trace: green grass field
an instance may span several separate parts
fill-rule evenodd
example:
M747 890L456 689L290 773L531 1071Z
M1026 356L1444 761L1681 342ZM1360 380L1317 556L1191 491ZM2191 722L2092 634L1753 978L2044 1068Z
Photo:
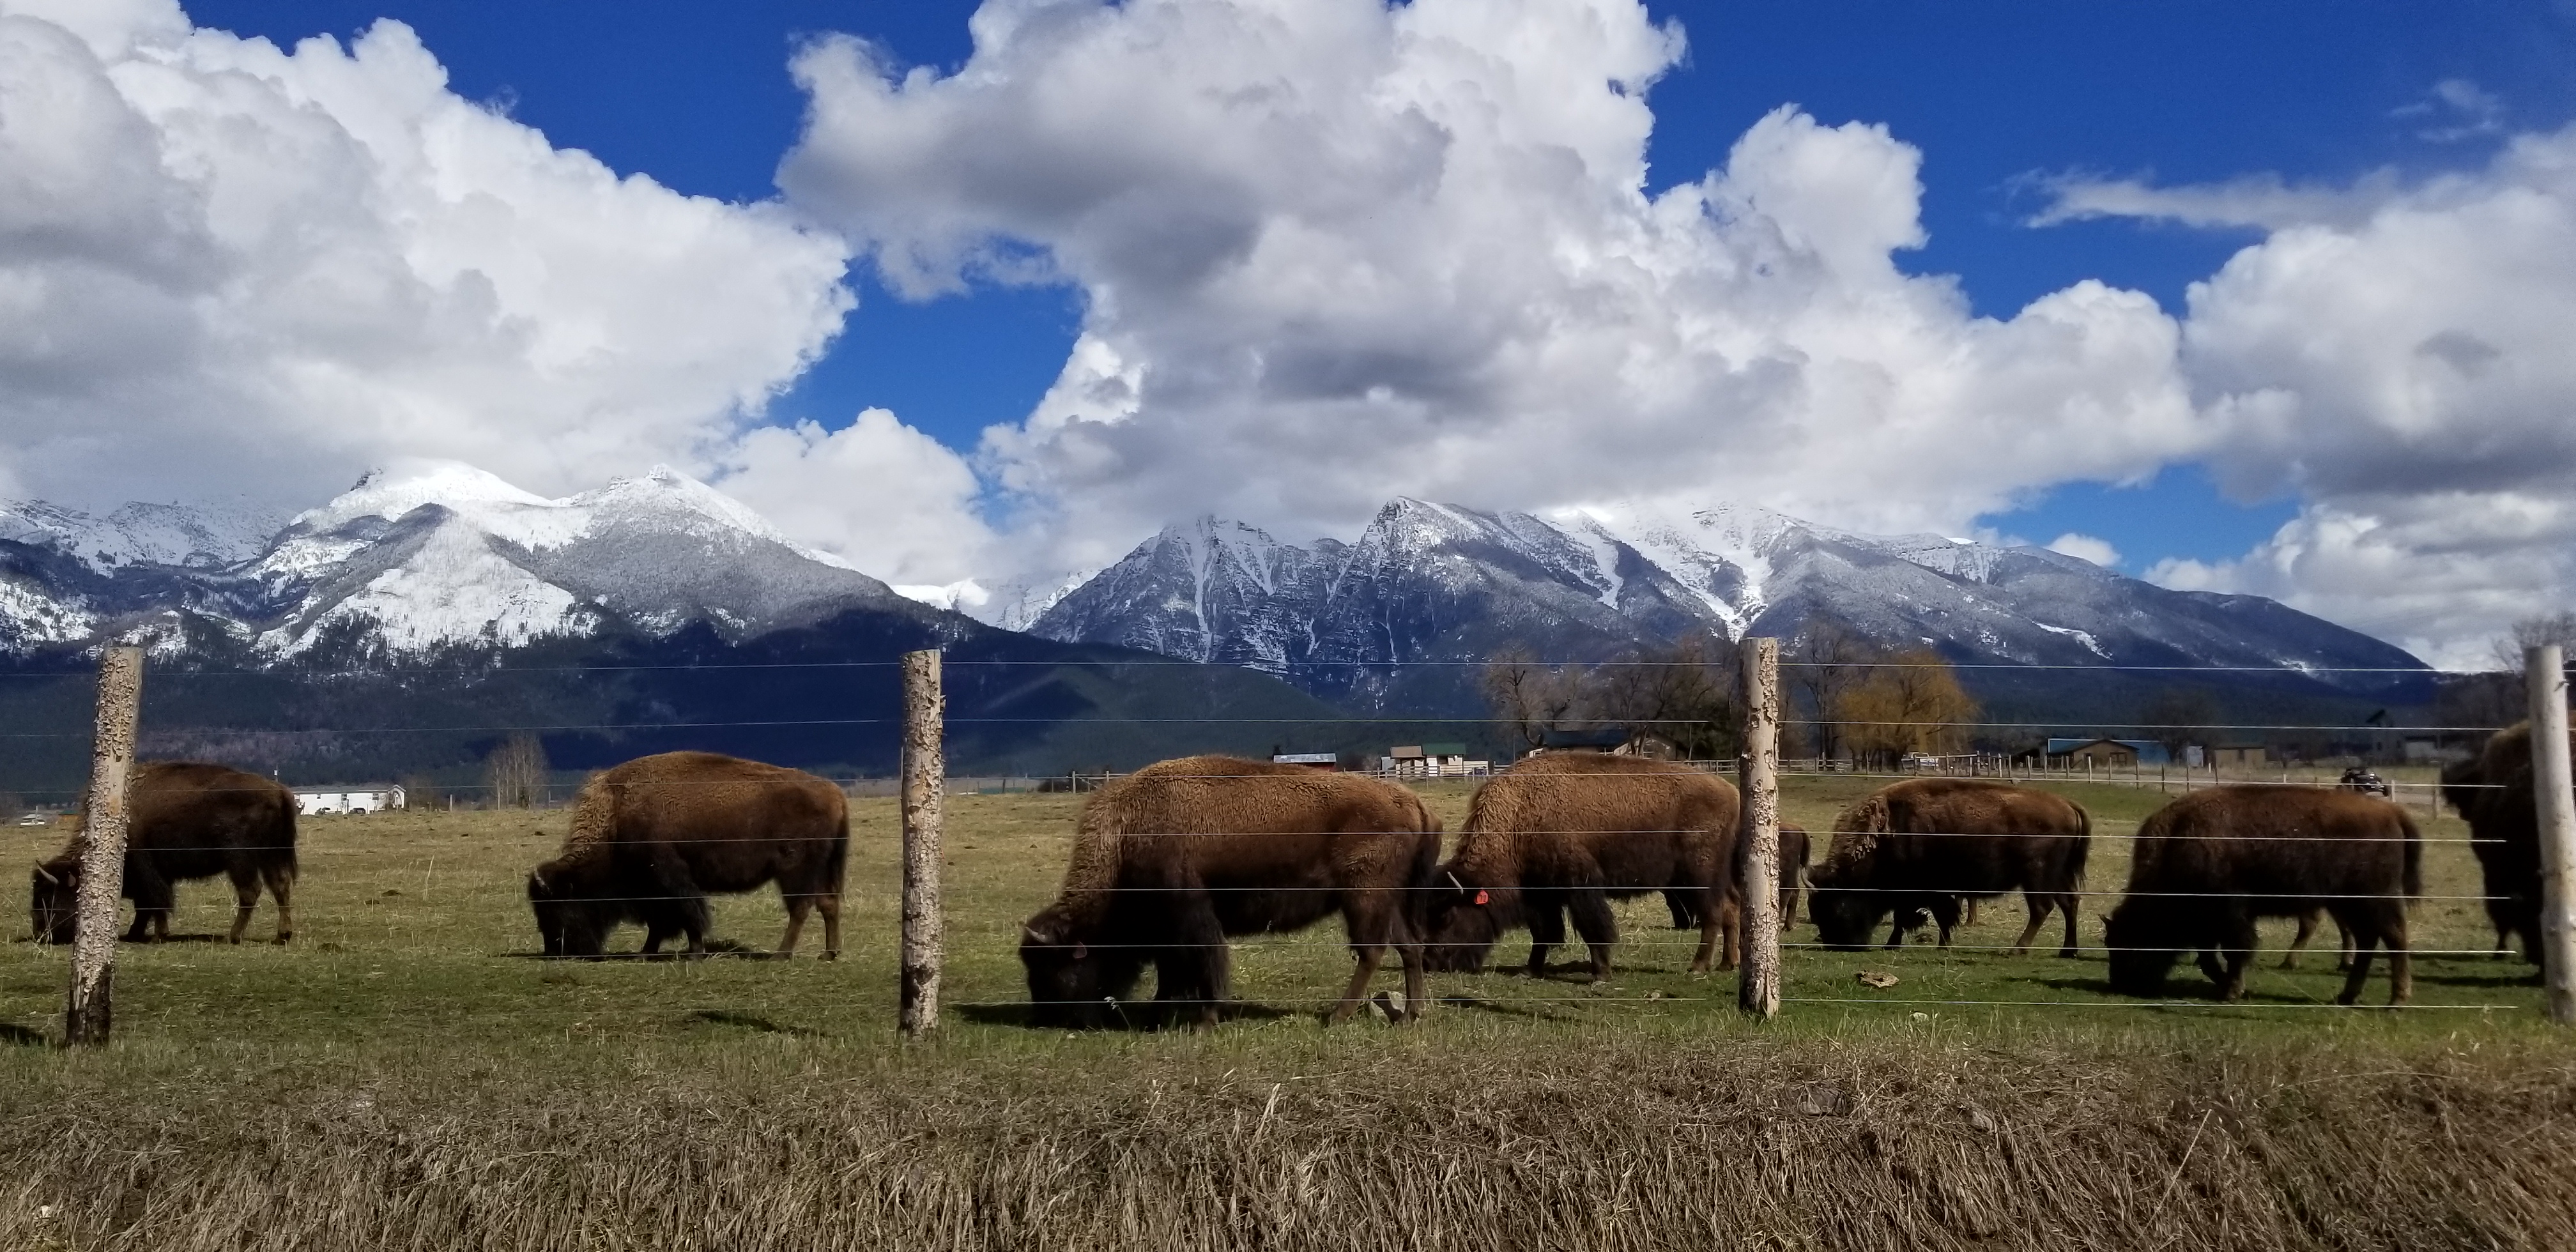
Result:
M898 841L893 801L856 801L841 961L767 960L540 962L521 884L563 835L562 811L386 815L305 821L294 944L224 946L230 899L219 883L183 888L175 942L120 950L114 1045L92 1053L55 1051L68 957L21 940L0 952L0 1027L27 1046L0 1051L0 1247L714 1247L811 1246L1563 1247L2570 1246L2576 1233L2575 1121L2576 1076L2526 965L2487 956L2478 885L2458 821L2428 823L2427 898L2414 915L2418 1006L2387 1012L2384 964L2359 1009L2336 1009L2331 932L2295 973L2262 959L2247 1002L2215 1006L2188 970L2162 1006L2109 997L2100 957L2009 956L2020 901L1990 903L1954 947L1848 954L1789 948L1781 1019L1757 1026L1734 1011L1735 977L1684 973L1696 935L1672 931L1656 896L1623 905L1617 977L1595 988L1563 952L1564 976L1434 975L1438 1006L1417 1026L1316 1024L1349 967L1335 926L1238 945L1235 1016L1213 1033L1037 1032L1021 1024L1017 926L1055 892L1079 797L951 796L943 1028L934 1044L905 1047L894 1038ZM2155 789L2068 785L2096 822L2083 937L2091 945L2126 873L2128 831L2162 799ZM1791 777L1784 816L1817 832L1876 779ZM716 934L755 950L774 945L784 917L773 894L722 900ZM23 865L60 846L65 831L9 827L0 848ZM1425 789L1452 831L1464 817L1464 784ZM1863 969L1898 975L1884 991L1858 982Z

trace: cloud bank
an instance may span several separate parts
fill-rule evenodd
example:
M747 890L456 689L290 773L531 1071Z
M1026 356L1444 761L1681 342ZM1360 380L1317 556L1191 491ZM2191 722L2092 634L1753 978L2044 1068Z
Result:
M1089 297L1081 338L1052 390L1027 420L987 431L978 464L1008 495L1006 522L1062 568L1098 564L1172 517L1209 510L1297 535L1351 531L1393 494L1530 510L1612 500L1689 504L1741 498L1862 527L1952 529L2032 488L2071 477L2125 478L2205 447L2205 427L2173 367L2181 330L2145 296L2084 282L2002 320L1974 316L1948 279L1906 276L1894 255L1920 245L1918 152L1876 125L1830 125L1788 106L1739 139L1724 168L1655 196L1644 190L1649 87L1683 55L1683 33L1630 3L1324 0L1227 4L1140 0L1125 5L990 3L974 18L975 53L953 73L899 69L863 41L835 37L806 49L793 68L812 97L809 127L779 175L792 203L847 233L897 288L931 294L978 281L1073 282Z
M192 26L176 5L145 0L0 0L0 492L92 505L233 495L298 507L401 455L463 459L541 492L564 494L664 460L706 473L738 465L751 495L819 473L794 453L845 464L852 447L902 443L876 423L835 435L755 427L763 403L823 351L853 301L843 282L848 246L778 208L688 197L606 166L447 90L444 71L407 26L381 21L349 45L315 37L289 49ZM910 475L898 456L866 502L820 534L847 538L898 490L916 510L955 508L950 481ZM843 545L880 569L902 564L906 550L898 536Z

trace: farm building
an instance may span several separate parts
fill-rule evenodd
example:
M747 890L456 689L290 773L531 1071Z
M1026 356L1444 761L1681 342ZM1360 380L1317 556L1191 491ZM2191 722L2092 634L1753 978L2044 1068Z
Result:
M2141 766L2162 766L2171 764L2170 754L2165 745L2151 740L2129 740L2105 738L2082 739L2069 737L2048 739L2046 753L2050 760L2080 767L2088 764L2100 767L2134 768Z
M404 810L407 806L404 788L398 785L379 784L358 786L302 787L291 788L303 816Z
M1380 771L1396 777L1461 777L1482 775L1491 772L1490 761L1468 759L1466 745L1457 743L1427 743L1420 745L1400 745L1391 747L1387 755L1380 758Z
M1336 753L1276 753L1270 758L1273 763L1300 765L1323 771L1333 771L1339 769L1339 759Z
M1679 758L1680 751L1669 739L1657 734L1616 727L1586 730L1550 730L1542 732L1541 742L1532 754L1551 752L1588 752L1666 760Z
M2255 743L2239 743L2235 744L2221 744L2210 750L2207 758L2210 764L2223 768L2261 767L2271 764L2270 751L2266 745Z

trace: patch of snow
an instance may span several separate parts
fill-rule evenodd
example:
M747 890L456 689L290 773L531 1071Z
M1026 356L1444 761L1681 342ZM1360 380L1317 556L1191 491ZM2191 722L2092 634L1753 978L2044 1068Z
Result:
M2110 654L2102 648L2093 635L2088 632L2076 629L2050 625L2034 621L2033 625L2044 631L2073 638L2096 655L2109 660Z

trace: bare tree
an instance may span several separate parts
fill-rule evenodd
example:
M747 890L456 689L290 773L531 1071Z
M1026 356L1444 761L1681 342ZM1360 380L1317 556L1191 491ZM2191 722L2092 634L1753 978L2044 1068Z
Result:
M2205 689L2194 686L2168 686L2147 702L2140 711L2139 720L2147 736L2165 747L2171 760L2178 764L2185 761L2185 747L2195 743L2210 746L2212 735L2210 727L2219 721L2220 713L2216 701Z
M1866 676L1865 663L1878 658L1878 650L1845 626L1828 618L1810 622L1789 644L1782 675L1812 726L1816 755L1827 759L1843 756L1850 747L1843 728L1834 721L1847 693Z
M2444 725L2467 728L2494 728L2512 724L2527 715L2527 699L2523 673L2526 647L2556 643L2576 657L2576 612L2563 611L2513 621L2507 634L2491 641L2490 654L2496 664L2491 672L2462 675L2445 680L2436 695L2435 719Z
M1542 666L1522 644L1508 644L1499 650L1485 668L1481 686L1500 730L1531 748L1542 745L1546 731L1560 729L1570 721L1580 694L1580 679L1558 667Z
M1894 754L1921 752L1944 754L1960 751L1968 742L1970 726L1980 714L1979 706L1963 691L1951 666L1927 646L1896 654L1870 669L1866 677L1846 688L1835 705L1837 719L1845 722L1850 743L1856 750Z
M1664 649L1630 654L1619 662L1595 667L1585 676L1577 709L1587 720L1618 724L1662 735L1688 758L1730 757L1737 751L1739 738L1734 647L1714 637L1689 636Z
M2508 635L2492 641L2491 650L2501 671L2519 674L2523 668L2525 650L2531 647L2555 644L2571 652L2576 652L2576 610L2560 612L2516 620L2510 626Z
M534 734L518 733L510 736L491 752L485 762L493 807L532 808L542 801L548 765L540 740Z

